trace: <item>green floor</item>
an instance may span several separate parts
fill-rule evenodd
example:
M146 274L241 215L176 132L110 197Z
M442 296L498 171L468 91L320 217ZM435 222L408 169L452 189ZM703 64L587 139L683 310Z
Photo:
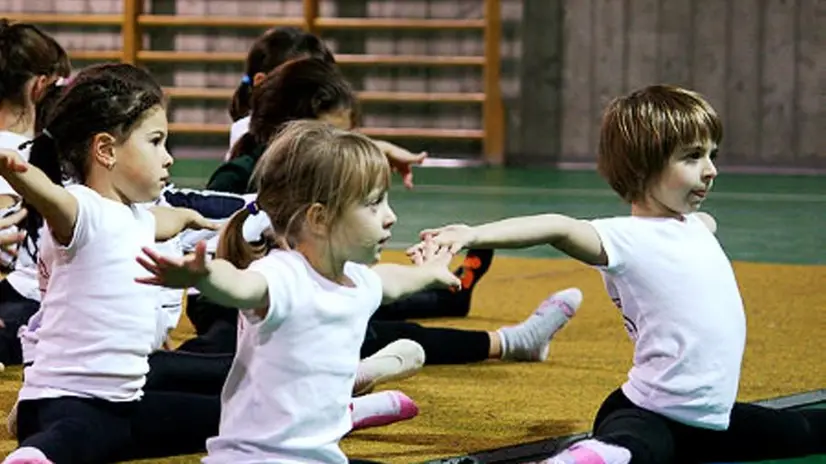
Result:
M397 181L392 190L391 202L399 217L391 247L402 248L413 242L421 229L453 222L477 223L514 215L556 212L584 218L626 214L628 209L595 173L578 171L557 171L545 169L517 169L467 168L463 169L419 168L415 172L416 189L407 192ZM717 182L714 190L704 208L718 219L720 238L733 260L807 264L826 264L826 251L822 249L826 234L826 181L822 177L722 174ZM172 170L175 181L181 186L201 187L218 163L214 161L178 160ZM554 257L560 255L549 247L508 252L517 256Z

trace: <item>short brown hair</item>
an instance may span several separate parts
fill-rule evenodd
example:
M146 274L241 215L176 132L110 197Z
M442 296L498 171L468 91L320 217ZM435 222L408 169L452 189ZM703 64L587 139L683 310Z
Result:
M678 147L700 142L711 141L719 145L723 135L722 123L713 107L698 93L678 87L665 85L656 85L641 89L612 101L604 112L601 128L599 145L598 170L616 192L627 202L634 202L642 199L650 182L664 170L669 158Z

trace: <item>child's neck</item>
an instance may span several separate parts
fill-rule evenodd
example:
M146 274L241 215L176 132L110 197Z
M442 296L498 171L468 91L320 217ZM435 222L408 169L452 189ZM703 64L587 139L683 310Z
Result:
M684 215L669 209L659 201L649 197L645 200L631 203L631 215L635 217L658 218L666 218L677 219L681 221L684 220Z
M344 266L345 262L336 259L328 246L319 246L307 240L301 240L296 247L296 251L302 254L316 272L330 281L343 286L351 287L355 285L344 272Z
M30 139L34 138L34 114L33 107L31 111L15 107L3 106L0 110L0 130L15 133Z
M130 206L132 202L116 189L112 181L112 177L108 169L95 165L90 169L86 179L85 185L89 188L95 191L104 198Z

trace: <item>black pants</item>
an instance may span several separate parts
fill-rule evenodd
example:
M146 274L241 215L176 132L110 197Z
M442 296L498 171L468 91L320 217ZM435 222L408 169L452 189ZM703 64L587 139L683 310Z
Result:
M204 452L206 438L217 435L220 412L220 401L218 396L146 391L142 399L132 402L118 403L97 399L66 397L20 401L18 408L18 445L37 448L56 464L96 464Z
M220 354L205 354L180 351L157 351L149 356L148 360L149 366L144 391L177 392L183 392L207 395L219 395L228 376L234 355L230 353Z
M370 321L364 342L361 349L361 357L368 357L390 343L403 338L415 341L424 347L427 365L438 365L467 364L486 360L489 354L490 340L487 332L445 328L426 327L414 322L374 320ZM176 351L204 354L234 354L236 347L237 330L236 326L238 314L237 310L233 310L233 321L229 322L228 317L222 316L224 309L217 309L215 314L219 315L198 336L183 343Z
M791 458L826 453L826 410L778 410L750 404L736 403L731 414L729 428L723 432L688 426L636 406L620 390L616 390L605 401L596 416L593 437L603 442L623 447L631 451L633 464L703 463L714 462L739 462Z
M0 285L0 318L3 322L4 327L0 327L0 362L7 365L17 365L22 363L22 353L21 344L17 334L20 326L26 324L31 316L39 310L40 302L26 298L16 291L7 280L1 280Z

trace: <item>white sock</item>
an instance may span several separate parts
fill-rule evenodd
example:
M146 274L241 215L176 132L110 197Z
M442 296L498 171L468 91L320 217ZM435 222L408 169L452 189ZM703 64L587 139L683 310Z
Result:
M618 446L604 443L594 439L588 439L575 444L556 456L544 462L548 464L629 464L632 458L630 451L625 448Z
M582 301L582 292L576 288L570 288L556 293L545 299L528 319L518 325L500 328L497 332L500 337L502 348L502 359L517 361L544 361L548 357L549 343L554 334L564 326L574 315Z
M354 398L351 404L351 413L353 425L353 429L357 429L384 425L412 418L418 414L418 409L414 401L402 392L392 390L373 393Z
M9 454L3 462L5 464L12 464L17 462L34 463L43 464L52 462L38 449L33 447L21 447Z

